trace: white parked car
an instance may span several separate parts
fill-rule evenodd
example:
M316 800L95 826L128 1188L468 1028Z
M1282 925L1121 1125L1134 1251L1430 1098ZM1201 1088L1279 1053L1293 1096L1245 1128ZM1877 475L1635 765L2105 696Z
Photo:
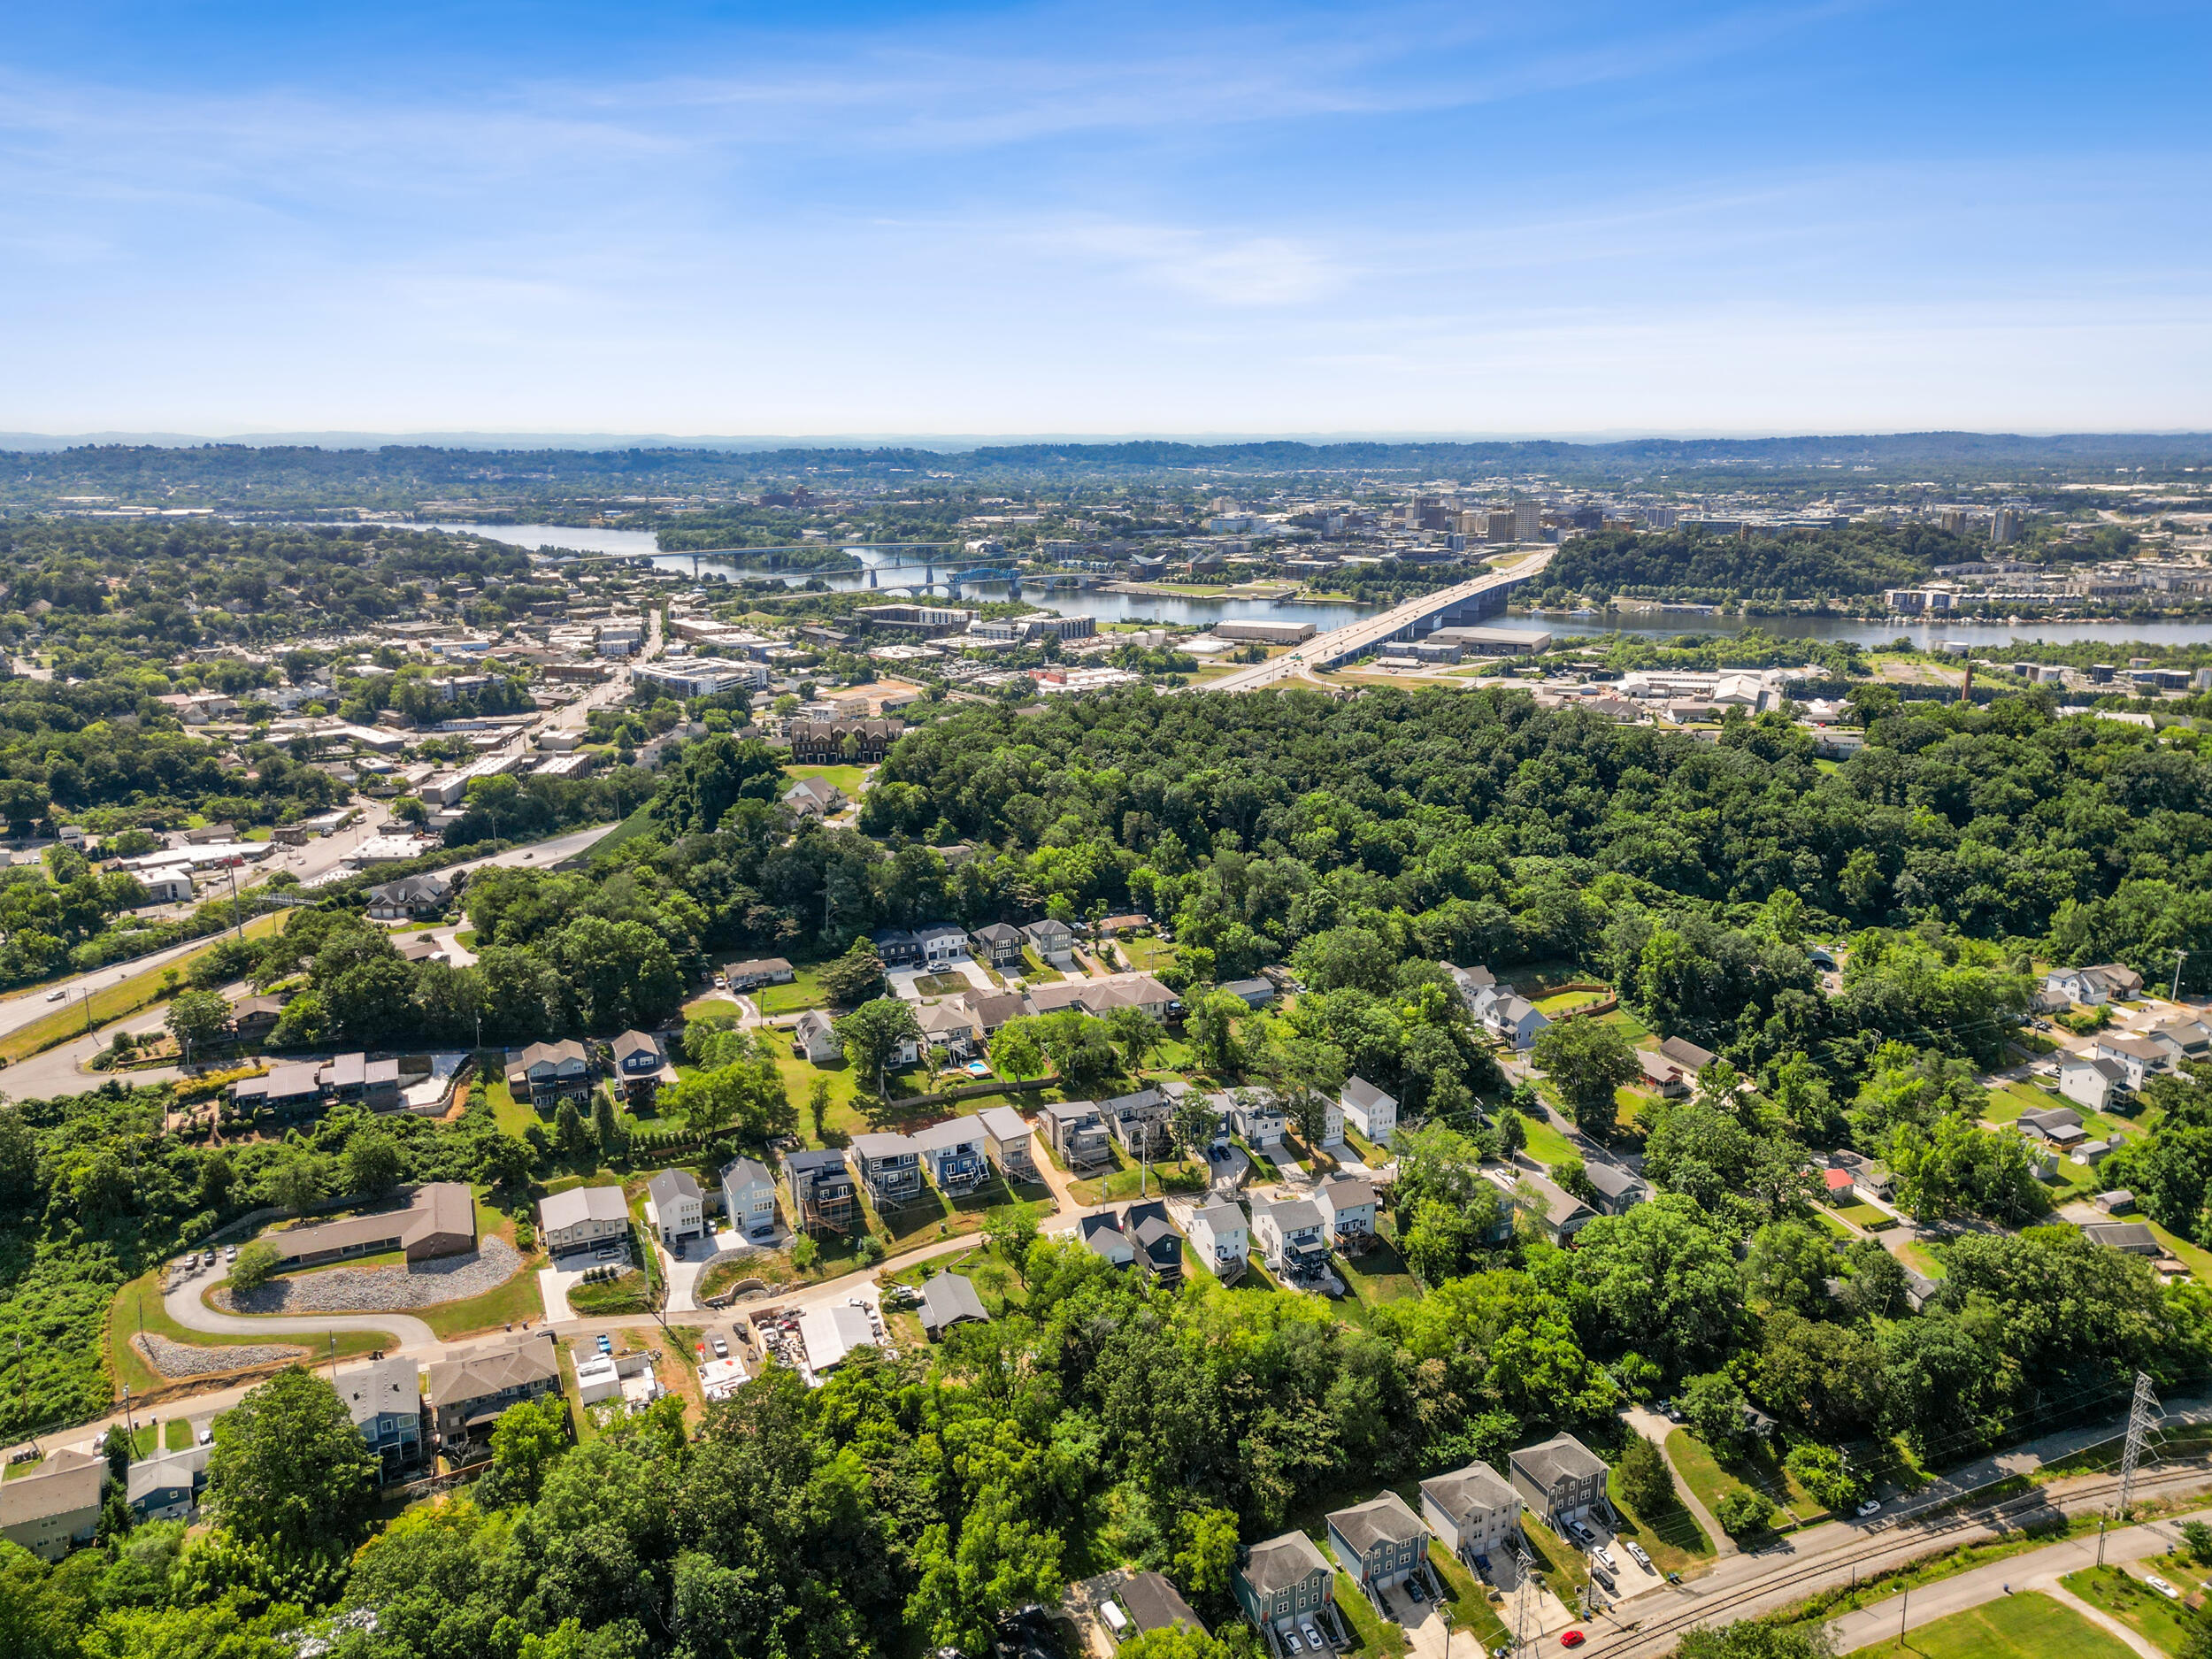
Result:
M1647 1552L1640 1545L1632 1540L1622 1540L1625 1550L1638 1564L1647 1571L1652 1570L1652 1563Z
M2162 1577L2155 1575L2148 1575L2145 1581L2154 1591L2169 1599L2177 1601L2181 1599L2181 1594L2176 1586Z
M1617 1562L1608 1548L1601 1545L1594 1548L1591 1553L1594 1560L1609 1571L1616 1571Z
M1857 1506L1856 1514L1861 1517L1870 1517L1879 1511L1882 1506L1880 1499L1869 1497Z

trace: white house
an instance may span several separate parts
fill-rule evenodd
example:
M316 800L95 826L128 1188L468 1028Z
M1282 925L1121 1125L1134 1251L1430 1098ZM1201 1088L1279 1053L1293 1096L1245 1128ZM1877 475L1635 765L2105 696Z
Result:
M1245 1271L1250 1246L1249 1225L1241 1207L1232 1202L1217 1202L1194 1212L1187 1230L1187 1240L1201 1261L1218 1279L1228 1283L1240 1277Z
M1269 1268L1281 1277L1294 1281L1317 1275L1325 1271L1329 1251L1327 1218L1314 1200L1300 1197L1276 1199L1256 1195L1251 1201L1252 1233Z
M2113 1062L2123 1069L2129 1090L2141 1090L2147 1077L2170 1068L2170 1052L2166 1047L2139 1036L2106 1033L2098 1034L2090 1051L2094 1058Z
M2107 964L2086 967L2057 969L2045 975L2044 988L2052 998L2063 995L2069 1002L2092 1007L2101 1006L2113 1000L2134 995L2143 987L2141 976L2121 964Z
M2068 1099L2093 1111L2102 1111L2128 1089L2126 1069L2110 1059L2068 1053L2059 1062L2059 1092Z
M540 1234L549 1253L556 1255L605 1240L627 1239L631 1217L622 1190L615 1186L583 1187L549 1195L538 1206Z
M1539 1033L1552 1022L1524 997L1509 993L1493 997L1481 1018L1492 1033L1509 1042L1517 1051L1532 1048Z
M749 1240L772 1237L776 1230L777 1189L775 1179L766 1166L755 1159L740 1157L724 1168L720 1179L725 1210L732 1227Z
M1241 1088L1209 1095L1208 1100L1228 1117L1236 1132L1254 1150L1269 1151L1283 1143L1288 1122L1284 1108L1271 1091L1261 1088Z
M794 1053L817 1065L831 1064L842 1056L842 1048L833 1033L830 1015L815 1009L801 1014L793 1029Z
M1345 1084L1339 1098L1342 1119L1370 1142L1386 1148L1389 1146L1397 1124L1397 1102L1394 1098L1360 1078L1352 1077Z
M664 1244L673 1247L684 1239L701 1236L706 1231L703 1215L703 1196L697 1180L686 1171L666 1170L655 1174L648 1187L657 1228Z
M1523 1501L1514 1486L1485 1462L1478 1461L1456 1471L1425 1480L1420 1485L1422 1515L1432 1533L1459 1559L1470 1564L1517 1539Z
M1377 1202L1374 1188L1364 1174L1340 1171L1314 1187L1313 1201L1326 1221L1331 1242L1340 1248L1361 1249L1372 1240L1376 1228Z

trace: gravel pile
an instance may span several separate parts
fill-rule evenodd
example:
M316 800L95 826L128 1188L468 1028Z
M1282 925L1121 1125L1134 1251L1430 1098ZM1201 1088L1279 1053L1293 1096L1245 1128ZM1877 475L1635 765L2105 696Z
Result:
M157 1373L165 1378L180 1379L219 1373L240 1369L282 1363L303 1355L304 1348L289 1345L244 1345L205 1347L185 1345L149 1332L134 1338L142 1356Z
M503 1239L484 1238L476 1253L412 1263L363 1269L334 1268L280 1276L250 1292L219 1291L209 1300L229 1311L243 1314L374 1313L414 1310L477 1296L502 1286L522 1268L523 1257Z

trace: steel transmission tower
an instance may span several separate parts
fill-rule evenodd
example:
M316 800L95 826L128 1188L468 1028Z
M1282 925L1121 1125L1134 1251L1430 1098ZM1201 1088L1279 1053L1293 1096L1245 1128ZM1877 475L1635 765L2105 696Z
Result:
M2117 1508L2124 1517L2131 1502L2132 1484L2147 1437L2162 1415L2162 1408L2153 1394L2151 1379L2146 1373L2137 1374L2121 1468Z

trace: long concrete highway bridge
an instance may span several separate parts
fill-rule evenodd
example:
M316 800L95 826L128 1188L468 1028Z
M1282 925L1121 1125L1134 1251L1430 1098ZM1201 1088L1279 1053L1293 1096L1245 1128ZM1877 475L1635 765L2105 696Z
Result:
M1314 668L1334 667L1369 653L1387 641L1420 639L1441 627L1470 625L1504 608L1516 587L1544 571L1555 549L1546 548L1468 582L1409 600L1388 611L1317 636L1292 650L1192 689L1244 692L1276 684Z

